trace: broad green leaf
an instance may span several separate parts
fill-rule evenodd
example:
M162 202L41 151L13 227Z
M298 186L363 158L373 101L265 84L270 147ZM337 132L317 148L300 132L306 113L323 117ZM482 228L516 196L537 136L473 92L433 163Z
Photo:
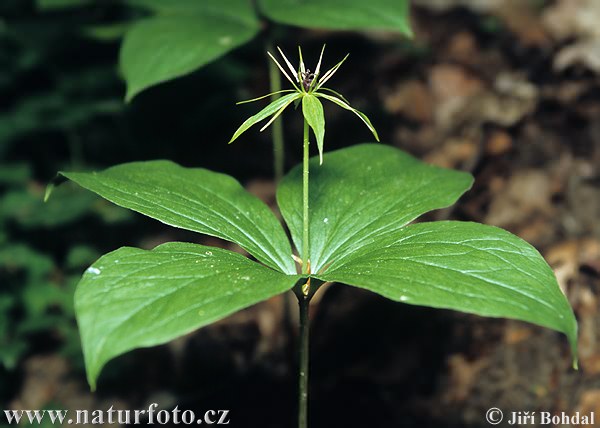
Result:
M325 131L325 121L323 107L321 103L316 96L307 93L302 99L302 108L304 117L313 131L315 135L319 153L320 162L322 165L323 155L323 143Z
M301 97L301 94L294 92L295 93L288 94L272 102L258 113L252 116L242 123L242 124L235 132L229 142L230 144L234 141L244 132L252 126L272 115L274 116L271 119L261 130L261 131L285 110L285 108L295 100Z
M126 3L130 5L145 8L157 14L172 14L191 13L197 11L203 2L196 0L177 0L173 1L155 0L125 0ZM209 0L205 3L215 4L214 0Z
M259 0L259 7L266 16L275 21L296 26L312 28L324 28L345 30L382 29L397 31L409 36L413 35L409 23L409 0L268 0Z
M94 390L99 372L107 361L132 349L161 344L225 317L239 310L291 289L300 277L296 275L285 275L251 261L239 254L221 249L193 244L175 242L162 245L150 251L125 247L103 256L86 271L78 285L75 295L75 308L81 335L88 380Z
M128 4L145 8L157 15L166 16L178 16L196 13L207 14L221 16L226 16L236 20L242 21L249 25L255 25L257 20L255 11L252 6L247 0L176 0L172 1L158 0L125 0Z
M78 7L87 6L93 1L90 0L37 0L37 8L42 11L51 11L57 9L70 8L74 8Z
M185 168L168 161L151 161L125 164L113 167L98 173L61 172L60 174L116 204L144 214L169 225L214 236L237 243L260 261L268 266L286 273L296 273L289 241L282 227L272 212L262 201L250 194L232 177L204 169Z
M135 24L127 33L124 39L120 55L120 66L127 83L126 101L130 100L138 93L148 87L187 74L216 59L253 38L259 30L259 22L252 9L250 2L243 0L204 0L192 2L158 2L136 1L150 7L155 6L156 15Z
M372 143L358 145L324 154L324 164L320 167L318 157L310 160L309 206L310 210L310 256L312 272L315 273L343 262L344 258L358 250L382 246L392 238L394 233L423 213L451 205L472 185L472 178L469 174L427 165L399 150L392 147ZM277 200L284 218L289 227L296 248L302 248L302 167L296 167L282 180L277 193Z
M119 39L123 37L132 25L129 21L109 24L90 26L83 28L83 33L87 36L93 39L101 41L114 41Z
M366 249L359 249L345 256L337 265L317 277L323 280L341 282L373 291L390 299L416 305L452 309L484 316L513 318L548 327L566 334L576 356L577 325L571 307L559 288L553 272L538 252L525 241L499 228L476 223L448 221L415 224L394 232L394 242Z

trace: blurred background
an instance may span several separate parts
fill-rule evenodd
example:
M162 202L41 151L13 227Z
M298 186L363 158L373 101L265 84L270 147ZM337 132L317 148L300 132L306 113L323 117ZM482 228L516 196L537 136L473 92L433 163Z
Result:
M323 31L263 23L273 40L290 53L302 44L308 64L317 60L322 44L327 42L326 69L350 52L350 56L331 84L371 118L384 143L394 145L430 163L472 172L476 185L453 208L425 215L428 220L449 218L482 222L506 228L532 243L547 258L578 317L580 329L580 371L572 371L566 338L557 333L527 324L399 304L350 287L335 285L320 295L312 309L311 427L484 427L488 407L557 412L600 411L600 124L600 4L597 0L417 0L411 6L412 40L387 31ZM252 130L232 145L226 144L235 129L259 107L255 104L236 106L235 102L270 92L263 35L191 74L151 88L125 103L125 85L118 72L120 24L144 13L119 1L61 1L1 0L0 11L0 409L142 409L154 402L167 409L231 409L231 426L293 427L296 403L295 330L285 327L285 298L274 298L166 345L127 353L108 364L93 395L87 386L73 307L73 292L81 273L101 255L125 245L149 248L171 239L228 247L227 243L168 227L118 207L69 183L58 188L48 203L43 203L44 189L59 170L99 170L122 162L162 158L231 174L270 205L275 203L270 133ZM371 140L368 130L351 113L326 106L327 128L326 151ZM285 116L286 169L301 161L301 122L291 109Z

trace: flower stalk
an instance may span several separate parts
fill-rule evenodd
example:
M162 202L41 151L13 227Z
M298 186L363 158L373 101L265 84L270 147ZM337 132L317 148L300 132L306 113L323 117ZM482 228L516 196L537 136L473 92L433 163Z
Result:
M309 143L309 125L307 119L304 120L303 143L303 221L302 262L302 273L306 275L310 274L310 264L309 231Z
M271 96L271 103L256 114L247 119L236 131L231 138L230 143L237 139L241 134L258 122L268 119L266 123L259 131L262 131L275 121L289 105L301 106L303 115L303 133L302 214L303 218L302 241L299 249L302 274L307 278L303 285L295 288L294 291L298 299L300 312L299 323L299 393L298 424L299 428L307 428L308 412L309 346L309 307L310 301L321 282L311 277L310 250L309 198L310 132L311 128L314 134L321 164L323 163L325 120L323 106L320 100L325 99L353 113L363 121L379 142L379 138L375 129L366 115L353 108L341 94L323 85L330 80L348 57L348 55L321 76L321 66L325 47L324 45L314 72L305 66L301 50L299 47L299 67L295 69L279 47L277 48L287 69L269 52L267 52L274 65L271 70L272 93L240 103L257 101ZM282 90L272 82L279 80L272 74L277 68L291 84L293 89ZM279 130L274 129L274 149L277 169L278 155L284 149L277 144ZM276 176L283 172L276 169Z

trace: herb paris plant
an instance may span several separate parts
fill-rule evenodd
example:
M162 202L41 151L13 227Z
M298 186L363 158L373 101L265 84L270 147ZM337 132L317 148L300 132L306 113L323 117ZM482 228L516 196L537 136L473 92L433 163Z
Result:
M257 260L253 261L230 251L189 243L172 242L149 251L125 247L103 256L85 272L76 290L75 303L89 382L93 389L101 369L109 360L132 349L164 343L267 298L293 289L300 303L301 324L300 399L299 426L307 426L308 332L308 304L317 287L324 282L338 282L362 288L404 303L457 310L485 316L513 318L545 326L567 334L575 361L577 324L572 311L549 266L531 245L502 229L470 222L449 221L409 224L425 212L451 205L473 184L469 174L427 165L394 148L376 144L363 144L323 154L324 122L319 98L325 98L356 113L374 133L371 123L335 92L324 94L322 84L339 68L339 64L321 77L318 65L313 76L300 59L300 70L291 69L288 77L295 89L247 120L234 135L233 140L258 121L277 115L293 102L301 100L304 119L303 164L290 171L277 188L277 202L302 260L302 273L296 271L292 247L281 224L265 204L247 192L234 178L204 169L184 168L167 161L136 162L113 167L98 173L60 172L63 176L113 202L156 219L169 225L206 234L237 243ZM308 129L314 129L320 156L309 160Z

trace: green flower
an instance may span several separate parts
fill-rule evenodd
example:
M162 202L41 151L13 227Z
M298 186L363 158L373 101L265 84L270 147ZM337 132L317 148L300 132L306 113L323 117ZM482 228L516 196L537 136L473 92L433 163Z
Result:
M238 103L239 104L260 100L275 94L286 93L285 95L272 102L258 113L247 119L237 130L233 135L229 143L235 140L250 127L264 119L270 117L269 121L260 129L261 133L265 129L293 102L297 104L302 103L302 109L304 117L315 134L321 162L323 158L323 143L325 131L325 122L323 108L319 98L326 99L355 114L363 121L379 142L379 138L375 129L366 115L350 106L349 102L339 93L323 86L336 72L348 57L348 54L337 64L321 76L320 69L325 46L324 45L314 72L306 68L302 56L302 52L299 46L299 68L295 70L280 48L277 48L284 60L291 74L286 71L270 52L267 53L294 88L279 91L256 98Z

